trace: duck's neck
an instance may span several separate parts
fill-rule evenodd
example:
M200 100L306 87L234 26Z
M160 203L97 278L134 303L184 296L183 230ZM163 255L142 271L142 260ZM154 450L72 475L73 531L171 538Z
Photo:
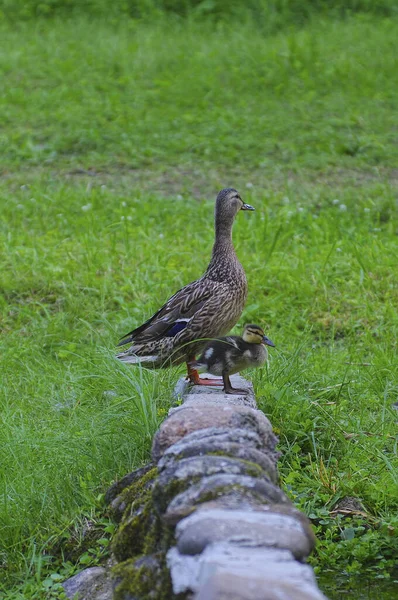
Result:
M212 278L219 280L225 280L228 276L228 271L233 270L236 264L239 264L237 259L232 240L232 228L234 220L234 215L228 220L225 219L221 220L216 213L215 224L215 240L212 252L212 257L207 270L207 275Z

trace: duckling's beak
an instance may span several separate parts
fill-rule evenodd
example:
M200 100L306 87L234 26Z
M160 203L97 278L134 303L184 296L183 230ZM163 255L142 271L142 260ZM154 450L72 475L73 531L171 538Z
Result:
M242 205L241 210L245 210L254 211L255 209L254 207L250 205L245 203L245 204Z
M275 347L275 345L268 337L264 336L263 335L263 339L262 343L265 345L272 346L270 347Z

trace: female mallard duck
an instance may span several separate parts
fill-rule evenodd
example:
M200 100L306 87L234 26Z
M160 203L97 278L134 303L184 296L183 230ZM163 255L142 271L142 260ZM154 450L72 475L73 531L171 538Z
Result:
M257 367L262 365L266 362L268 355L266 345L274 347L274 343L266 337L262 328L253 324L245 325L242 337L236 336L228 336L219 338L212 341L207 344L200 357L190 365L194 369L205 370L213 375L222 376L224 385L224 392L227 394L244 393L248 391L232 387L229 376L249 367Z
M236 189L228 188L220 191L216 199L215 212L215 241L209 266L202 277L179 290L146 322L123 337L118 346L132 342L131 347L117 356L123 362L143 365L150 368L160 368L187 362L189 380L196 384L209 385L209 380L200 379L197 371L189 365L208 340L226 334L237 322L242 312L247 296L247 281L243 268L237 259L232 240L232 227L237 213L241 210L255 210L252 206L245 204Z

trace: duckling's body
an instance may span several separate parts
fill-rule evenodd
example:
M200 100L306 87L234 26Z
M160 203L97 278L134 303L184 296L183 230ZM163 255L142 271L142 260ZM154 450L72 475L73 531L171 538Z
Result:
M262 365L267 361L268 355L266 346L274 346L273 342L266 337L263 330L258 325L246 325L242 337L236 336L228 336L216 339L207 344L198 360L193 363L193 367L200 370L205 370L213 375L222 376L224 384L224 389L225 393L243 393L246 391L231 387L229 376L250 367L258 367Z
M241 210L255 210L250 205L244 204L236 190L228 188L221 191L217 196L215 213L215 240L211 260L205 274L199 279L182 288L168 300L164 306L142 325L125 336L118 345L133 343L128 350L117 356L124 362L135 364L140 363L149 368L160 368L185 362L190 363L205 344L207 339L225 335L238 321L244 307L247 295L247 281L243 268L239 262L232 243L232 227L236 214ZM188 375L192 382L199 384L203 383L196 370L188 367Z

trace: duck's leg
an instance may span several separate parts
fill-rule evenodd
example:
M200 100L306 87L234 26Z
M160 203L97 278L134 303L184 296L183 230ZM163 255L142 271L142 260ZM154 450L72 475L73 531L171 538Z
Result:
M245 389L235 388L232 387L231 382L229 376L227 372L224 372L222 377L223 379L224 384L224 388L223 390L225 394L242 394L246 395L249 391Z
M218 379L200 378L198 371L194 368L192 366L190 363L196 359L194 358L187 362L187 379L194 385L220 386L223 385L222 380Z

